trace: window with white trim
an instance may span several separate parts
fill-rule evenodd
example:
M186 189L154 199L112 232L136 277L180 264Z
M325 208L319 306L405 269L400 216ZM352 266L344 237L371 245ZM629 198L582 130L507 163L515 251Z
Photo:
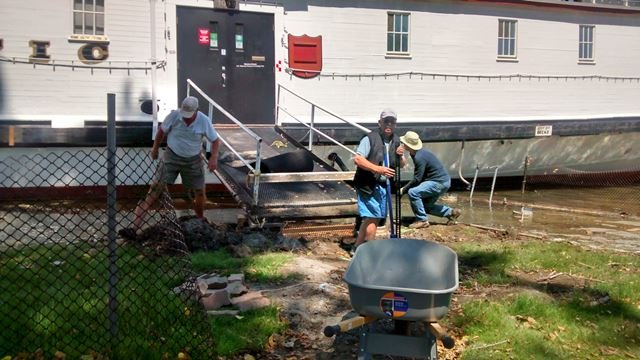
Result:
M104 35L105 13L104 0L73 0L73 34L99 35Z
M498 40L498 50L497 54L498 58L517 58L517 20L499 19Z
M595 25L579 25L579 61L590 62L594 62L594 39Z
M387 18L387 53L392 54L408 55L409 51L409 13L393 13L389 12Z

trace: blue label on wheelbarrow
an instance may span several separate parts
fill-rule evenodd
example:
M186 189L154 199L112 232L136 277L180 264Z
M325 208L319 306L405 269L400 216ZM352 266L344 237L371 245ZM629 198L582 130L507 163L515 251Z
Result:
M399 293L393 292L389 292L384 294L380 300L380 305L382 312L386 315L390 317L401 317L405 315L408 310L409 306L408 302L406 297Z

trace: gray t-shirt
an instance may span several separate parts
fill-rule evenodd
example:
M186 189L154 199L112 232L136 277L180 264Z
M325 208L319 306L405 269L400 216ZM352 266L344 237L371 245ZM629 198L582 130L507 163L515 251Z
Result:
M211 120L205 115L198 111L196 118L188 127L182 117L179 110L174 110L166 117L161 126L162 130L167 134L167 145L175 154L184 157L192 157L200 154L202 147L204 137L210 141L214 141L218 139L218 135L212 124Z

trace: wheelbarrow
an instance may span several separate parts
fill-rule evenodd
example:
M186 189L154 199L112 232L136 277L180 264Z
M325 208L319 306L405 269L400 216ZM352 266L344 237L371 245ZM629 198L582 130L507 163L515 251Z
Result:
M437 340L441 341L446 348L452 348L455 342L437 322L447 314L453 292L458 288L458 265L457 254L448 247L430 241L411 239L389 239L391 240L371 241L359 246L344 275L344 280L348 285L350 300L352 306L359 316L343 321L336 325L325 327L324 334L329 337L357 328L360 334L359 360L370 359L372 354L379 354L428 359L437 359ZM397 328L403 329L401 334L396 333L392 334L376 331L374 324L381 319L392 319ZM429 330L422 336L412 336L407 333L408 325L413 322L425 323Z

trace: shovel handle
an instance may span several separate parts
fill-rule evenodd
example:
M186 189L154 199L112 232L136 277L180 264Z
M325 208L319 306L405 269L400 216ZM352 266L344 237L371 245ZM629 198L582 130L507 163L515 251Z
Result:
M338 334L360 327L371 322L375 320L375 317L361 316L356 316L356 317L349 319L343 321L336 325L328 326L324 328L323 332L326 337L331 337Z
M434 335L434 337L442 342L445 348L450 349L454 347L456 341L452 337L448 335L445 329L441 327L438 323L434 322L428 324L430 332Z

